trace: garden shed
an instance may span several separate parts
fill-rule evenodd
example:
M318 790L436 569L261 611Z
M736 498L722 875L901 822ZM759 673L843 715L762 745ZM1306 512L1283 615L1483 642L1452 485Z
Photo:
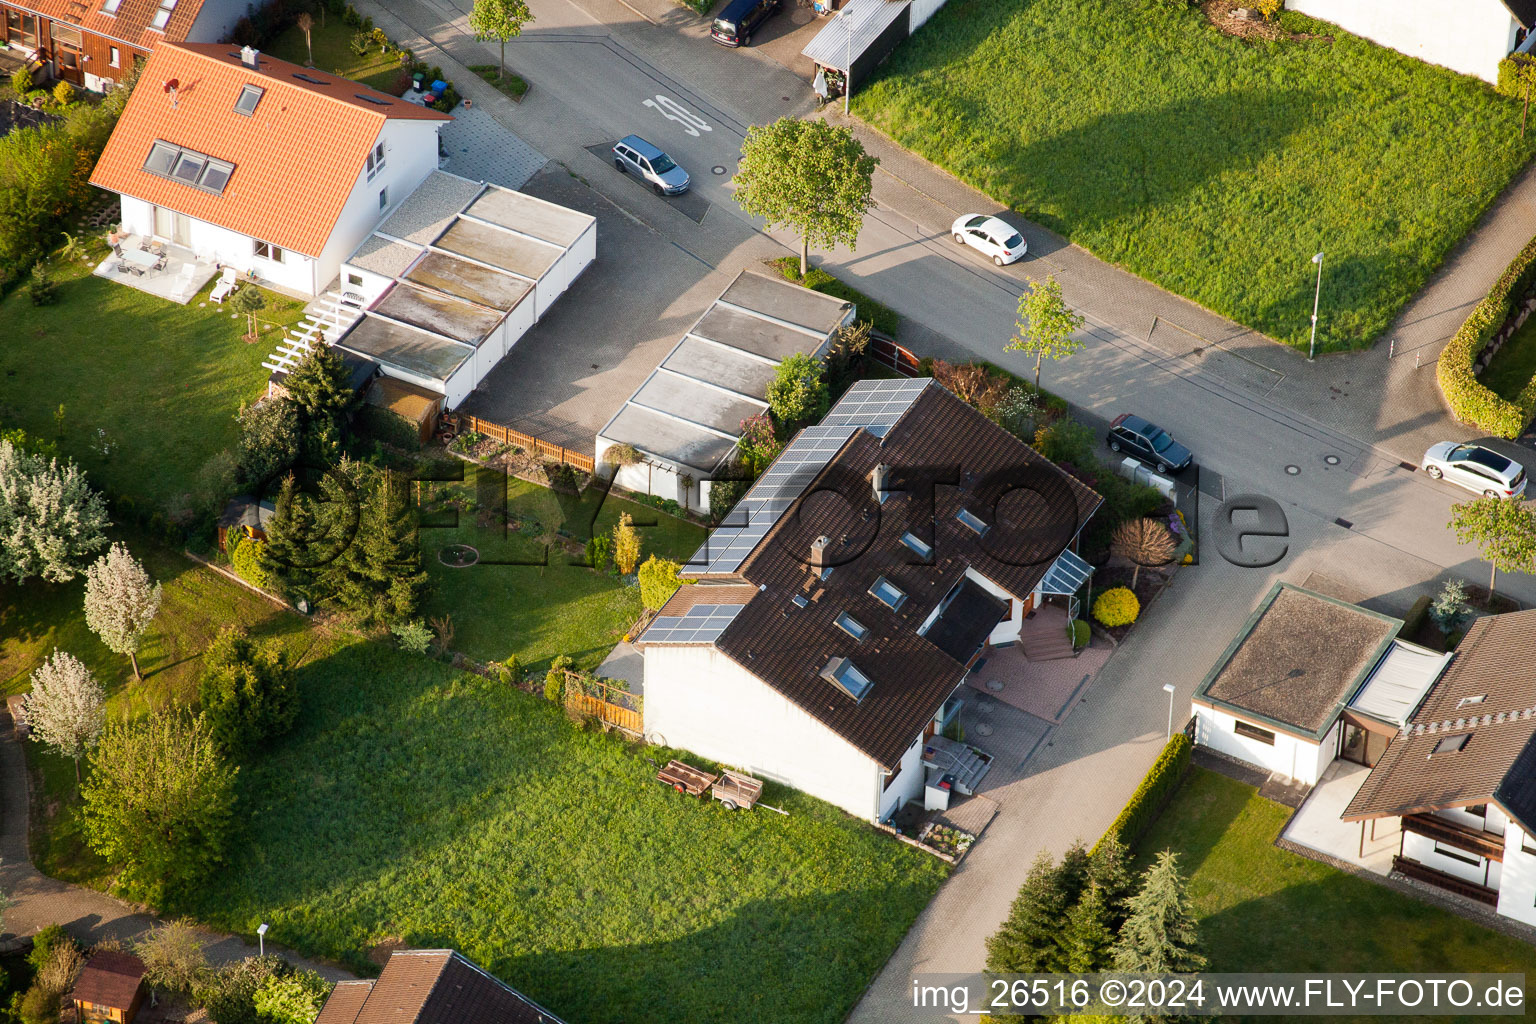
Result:
M802 51L818 71L834 72L839 76L847 74L851 65L851 88L857 88L896 47L926 22L943 4L945 0L851 0L814 36Z
M146 971L144 963L132 954L115 951L103 951L92 955L80 973L70 997L74 1007L76 1020L81 1024L132 1024L143 999L142 980Z
M422 444L431 438L442 409L443 396L390 376L376 379L364 398L365 405L388 415L398 417L416 431Z
M275 513L275 507L271 501L261 500L251 494L236 495L226 505L217 525L217 540L220 550L226 550L226 542L230 532L241 533L248 537L266 540L265 527Z

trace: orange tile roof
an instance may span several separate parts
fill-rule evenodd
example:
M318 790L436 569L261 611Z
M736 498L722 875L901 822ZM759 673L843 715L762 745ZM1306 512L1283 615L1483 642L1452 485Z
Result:
M451 117L339 77L261 55L255 70L241 64L238 49L228 44L161 44L153 53L91 177L91 183L310 256L319 256L385 122L392 118L445 121ZM236 165L224 192L217 195L142 169L154 141L163 140ZM244 84L259 85L265 91L252 117L233 110ZM175 106L163 86L174 79L178 84Z
M122 0L114 14L103 13L103 0L6 0L8 5L37 13L52 20L79 26L83 29L149 50L153 49L164 41L179 41L184 39L196 20L204 0L178 0L163 30L149 27L160 6L160 0Z

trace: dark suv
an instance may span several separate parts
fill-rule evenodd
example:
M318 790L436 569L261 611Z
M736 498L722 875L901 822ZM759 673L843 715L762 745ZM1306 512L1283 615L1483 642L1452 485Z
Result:
M782 0L730 0L714 21L711 32L711 38L722 45L737 47L749 45L752 34L764 21L779 9Z
M1106 439L1111 450L1131 455L1161 473L1183 470L1192 463L1192 453L1159 427L1137 416L1122 413L1113 421Z

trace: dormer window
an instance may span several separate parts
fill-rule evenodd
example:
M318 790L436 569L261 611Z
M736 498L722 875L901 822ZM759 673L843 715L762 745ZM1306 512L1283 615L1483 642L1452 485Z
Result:
M862 641L868 632L868 628L845 612L839 614L834 622L837 626L856 640Z
M264 88L255 85L247 84L242 87L234 108L237 113L247 116L252 116L264 93Z
M1465 748L1471 737L1472 733L1464 733L1456 735L1443 737L1438 740L1431 754L1442 754L1461 751Z
M846 658L836 657L829 660L821 673L821 677L836 686L856 701L860 701L872 686L871 680L866 676Z
M956 519L979 536L984 534L989 530L989 525L966 509L962 508L956 514Z
M888 606L891 610L896 611L902 606L907 596L903 591L881 575L869 589L869 594Z
M903 545L925 560L931 559L934 550L932 546L908 530L900 538Z
M176 5L176 0L160 0L159 6L152 19L150 27L162 30L164 29Z

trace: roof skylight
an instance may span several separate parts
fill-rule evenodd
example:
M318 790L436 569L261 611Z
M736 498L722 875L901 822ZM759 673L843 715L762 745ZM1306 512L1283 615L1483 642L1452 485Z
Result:
M870 588L869 593L894 611L899 610L908 595L881 575Z
M250 84L245 84L242 88L234 108L235 112L248 116L252 115L264 94L264 88Z
M822 677L842 690L856 701L860 701L872 686L871 680L866 676L846 658L837 657L830 660L821 672Z
M173 145L162 140L155 140L143 166L143 170L216 194L222 194L235 169L235 165L226 161L215 159L198 152Z
M961 508L956 514L956 518L964 525L979 535L984 535L990 526L967 509Z
M860 641L868 634L868 628L845 612L839 614L835 620L836 625L855 639Z
M151 22L151 28L164 29L176 4L177 0L160 0L159 8L154 15Z
M934 550L932 546L909 531L904 533L901 538L901 543L925 560L931 558Z
M1463 733L1455 735L1442 737L1433 748L1432 754L1440 754L1460 751L1465 748L1471 736L1471 733Z

